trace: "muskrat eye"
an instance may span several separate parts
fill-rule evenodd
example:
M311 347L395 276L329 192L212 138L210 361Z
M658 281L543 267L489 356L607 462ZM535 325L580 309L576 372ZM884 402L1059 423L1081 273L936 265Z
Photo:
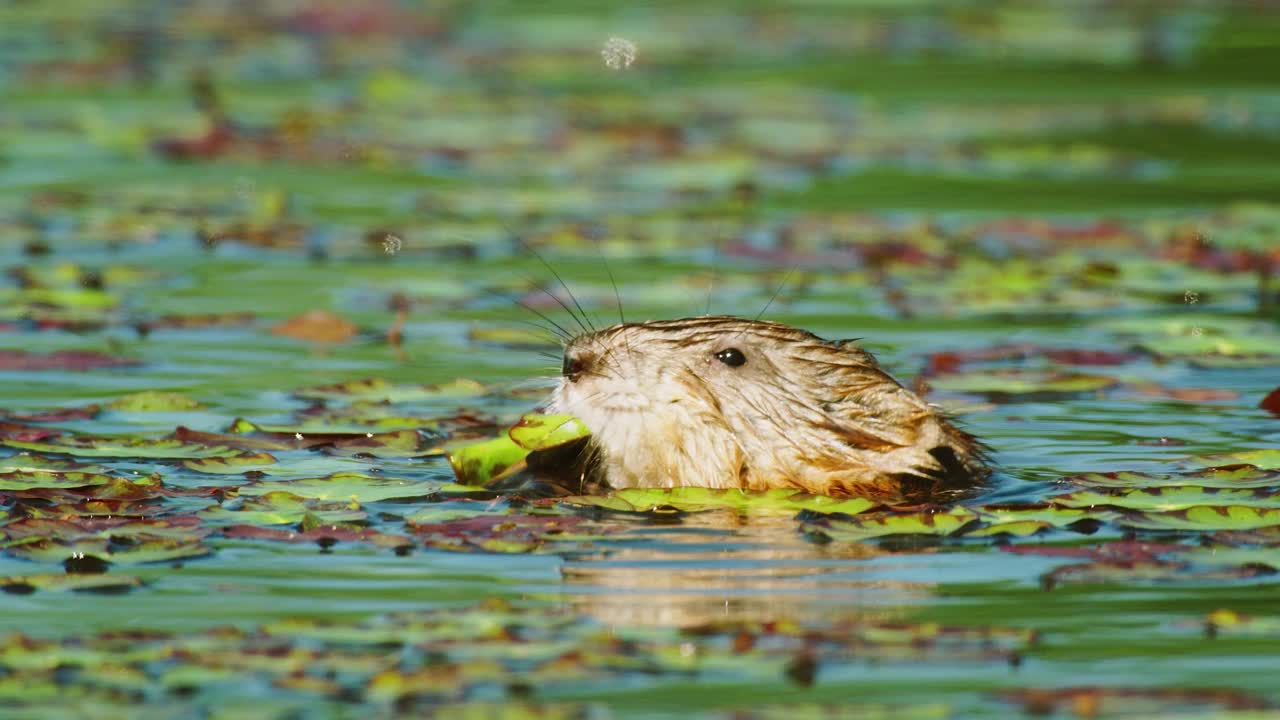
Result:
M716 359L731 367L740 367L746 363L746 358L742 352L735 348L729 348L715 353Z

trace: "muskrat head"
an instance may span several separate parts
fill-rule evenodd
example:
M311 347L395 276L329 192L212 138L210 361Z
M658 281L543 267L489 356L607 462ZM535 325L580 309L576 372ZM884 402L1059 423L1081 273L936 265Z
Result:
M549 412L576 414L592 432L592 444L611 487L797 488L817 493L895 493L904 483L953 481L980 476L985 468L977 443L882 371L872 356L847 341L827 341L805 331L780 324L721 316L621 324L573 338L565 347L561 379L546 407Z

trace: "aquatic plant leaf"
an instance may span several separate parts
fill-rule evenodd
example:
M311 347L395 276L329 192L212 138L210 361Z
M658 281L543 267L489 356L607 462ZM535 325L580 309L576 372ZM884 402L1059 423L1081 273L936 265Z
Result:
M1091 473L1066 477L1062 481L1093 487L1126 488L1145 488L1192 485L1207 488L1266 488L1280 485L1280 471L1260 469L1256 466L1243 463L1210 467L1197 471L1170 473L1154 473L1130 471Z
M1061 507L1048 503L1036 503L1032 504L993 504L970 508L985 522L999 524L1021 522L1042 522L1054 527L1064 527L1083 520L1090 519L1106 521L1115 517L1115 513L1103 511L1093 511L1072 507Z
M17 557L38 562L67 563L88 557L112 564L142 564L198 557L210 554L212 550L199 539L151 537L127 544L114 543L110 538L84 537L72 540L31 540L7 547L6 552Z
M352 437L338 440L334 442L333 454L350 455L367 455L383 458L401 458L418 457L433 453L439 445L415 430L398 430L387 432L358 434Z
M0 350L0 370L13 371L42 371L46 370L87 371L98 369L137 366L140 362L134 359L92 351L58 351L47 353L34 353L23 350Z
M277 324L271 328L271 334L314 343L335 344L345 343L355 337L359 331L359 327L346 319L328 310L318 309L308 311Z
M778 489L760 492L689 487L675 488L630 488L617 490L607 495L581 495L562 498L561 502L574 506L588 506L623 512L649 513L657 509L668 509L690 512L724 509L753 513L794 513L804 510L826 513L858 514L879 506L877 502L864 498L838 498L809 494L794 490Z
M1075 545L1032 544L1007 545L1001 547L1001 551L1022 555L1069 558L1121 564L1128 563L1155 563L1178 557L1191 550L1193 546L1171 543L1163 543L1126 540L1115 540L1087 546Z
M964 537L974 538L979 537L989 537L1005 535L1017 537L1027 537L1041 533L1054 527L1053 523L1041 520L1016 520L1014 521L1000 522L967 530L963 533Z
M933 509L917 512L888 512L870 513L848 518L838 517L814 518L804 524L805 531L818 533L833 540L853 542L891 535L914 535L945 536L954 535L980 517L974 512L961 506L948 509Z
M197 518L189 515L177 515L163 518L101 517L73 517L63 516L46 518L28 517L9 523L0 532L10 545L34 539L49 539L70 541L91 538L125 544L139 540L163 538L182 540L194 540L202 538L212 531Z
M49 592L80 591L118 593L144 586L144 582L137 576L114 574L80 574L50 573L19 576L0 577L0 591L12 594L27 594L37 591Z
M66 472L51 470L44 470L32 468L0 473L0 490L21 490L47 488L76 488L94 485L102 485L112 480L111 476L101 474L81 472Z
M507 431L511 440L521 447L531 451L536 450L543 450L559 446L590 435L590 432L582 421L571 415L552 415L526 414Z
M367 528L356 528L332 525L314 527L304 531L288 530L260 527L253 525L232 525L222 528L221 535L233 539L262 540L296 543L318 544L326 548L335 542L354 543L367 543L378 547L396 549L407 549L415 546L415 541L407 536L383 533Z
M1188 583L1208 583L1249 579L1271 574L1275 571L1265 570L1252 566L1240 566L1225 568L1195 568L1181 563L1142 561L1131 563L1094 562L1096 563L1065 565L1057 568L1042 577L1042 585L1049 589L1065 584L1107 584L1130 585L1134 583L1175 582Z
M428 546L436 549L504 553L525 553L544 550L551 551L563 550L566 545L583 544L607 539L607 528L590 522L584 518L571 516L531 515L508 512L500 515L482 515L421 524L406 522L406 526Z
M438 491L438 484L381 476L372 476L354 472L340 472L324 477L274 481L258 481L239 487L236 492L243 497L265 495L272 492L283 491L298 497L324 501L348 501L361 503L421 497Z
M1256 449L1225 454L1213 455L1190 458L1189 461L1195 464L1217 466L1239 464L1251 465L1268 470L1280 471L1280 450L1274 449Z
M540 332L531 329L492 327L476 327L467 331L467 340L472 344L518 351L543 350L559 350L561 346L554 334L550 331Z
M484 394L487 390L486 386L478 382L463 378L437 385L395 385L379 377L342 383L301 388L294 391L294 397L311 400L368 401L380 401L392 403L401 403L447 399L476 397Z
M1248 506L1280 509L1280 490L1218 488L1182 485L1178 486L1165 486L1151 489L1123 488L1092 490L1082 490L1054 497L1049 500L1057 506L1073 508L1114 507L1127 509L1163 511L1180 510L1195 506L1217 505Z
M176 459L222 457L232 457L240 454L239 449L223 446L212 446L170 438L144 439L121 437L61 436L46 442L26 442L0 438L0 444L15 448L45 453L59 453L79 457L102 458L133 458Z
M259 469L277 464L277 459L268 452L258 452L254 453L242 453L227 457L183 459L182 466L194 471L211 474L238 474Z
M528 455L529 450L517 444L508 436L504 435L487 441L463 446L447 451L447 458L458 482L463 485L479 486L487 484L512 469Z
M1220 635L1250 637L1280 637L1280 617L1250 615L1226 608L1221 608L1207 614L1204 619L1205 626L1215 637Z
M110 473L110 469L102 465L82 463L65 458L45 456L28 452L22 452L6 457L0 457L0 472L22 472L35 471L76 472L100 475L106 475Z
M145 391L121 397L107 404L107 408L118 411L137 412L168 412L203 409L203 405L197 401L181 393L160 391Z
M1260 400L1258 407L1266 411L1274 416L1280 417L1280 387L1275 388Z
M950 392L979 395L996 402L1008 402L1032 398L1039 400L1096 394L1115 387L1118 383L1116 379L1104 376L1074 373L1007 369L944 375L930 378L929 383L934 389Z
M102 407L96 403L83 406L75 407L63 407L44 410L17 412L12 412L0 410L0 419L20 423L59 423L83 420L92 420L100 414Z
M272 491L261 495L248 497L234 503L224 503L198 512L197 516L207 522L220 525L248 524L257 525L279 525L301 523L323 524L356 523L364 522L367 518L366 512L354 503L324 503L282 491Z
M1201 505L1168 512L1150 512L1128 515L1118 521L1123 526L1137 529L1206 531L1223 530L1246 530L1280 525L1280 508L1267 508L1248 506L1218 506Z

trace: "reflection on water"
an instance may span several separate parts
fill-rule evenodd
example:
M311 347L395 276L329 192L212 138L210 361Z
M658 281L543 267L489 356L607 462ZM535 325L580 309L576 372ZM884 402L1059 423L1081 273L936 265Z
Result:
M729 510L685 514L667 521L677 524L633 528L621 548L605 554L568 559L562 568L564 591L575 609L609 625L691 627L713 622L799 620L809 619L890 620L902 613L895 608L916 604L930 593L931 582L885 577L884 568L871 565L870 561L890 554L869 543L814 543L805 538L790 515L748 517Z

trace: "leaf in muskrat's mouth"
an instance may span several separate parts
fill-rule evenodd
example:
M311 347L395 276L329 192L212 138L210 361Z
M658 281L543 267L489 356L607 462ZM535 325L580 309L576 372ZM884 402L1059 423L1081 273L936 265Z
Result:
M526 414L503 436L487 441L458 448L447 455L460 484L483 485L500 492L543 495L558 495L587 492L586 488L601 482L600 473L589 445L589 431L579 419L570 415Z

